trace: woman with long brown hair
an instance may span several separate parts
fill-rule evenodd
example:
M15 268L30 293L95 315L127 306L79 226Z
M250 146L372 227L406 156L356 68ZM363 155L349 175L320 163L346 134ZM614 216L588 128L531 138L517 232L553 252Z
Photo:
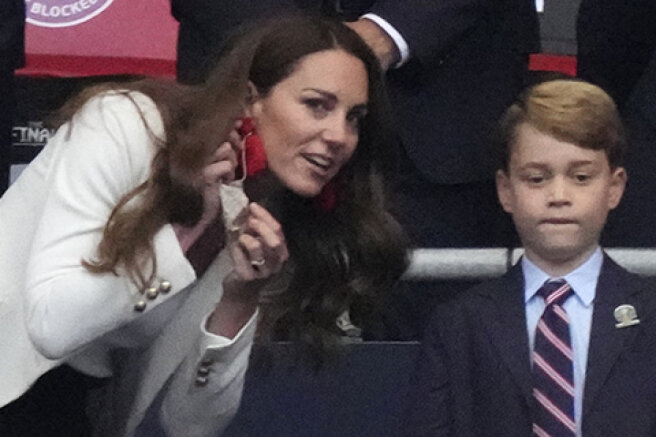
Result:
M377 291L395 281L406 267L406 251L401 231L385 209L382 180L384 165L390 161L387 107L380 69L373 54L358 36L340 23L304 17L287 17L265 23L239 37L203 86L190 87L148 80L92 88L68 103L61 113L62 125L43 151L0 200L0 344L2 384L0 394L0 430L7 411L21 411L21 398L41 374L63 363L88 376L111 377L93 420L97 435L132 435L147 409L164 386L159 420L170 435L207 435L222 430L238 406L256 326L269 337L298 339L321 351L337 334L336 318L347 309L368 308Z

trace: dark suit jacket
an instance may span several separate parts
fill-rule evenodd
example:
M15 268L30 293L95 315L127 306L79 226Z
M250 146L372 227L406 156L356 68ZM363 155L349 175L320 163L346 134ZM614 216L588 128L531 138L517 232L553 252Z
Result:
M656 49L656 3L652 0L582 0L577 19L578 75L582 78L603 87L615 99L619 106L623 106L651 57L651 53Z
M0 8L0 71L10 71L23 65L24 61L24 34L25 12L25 5L24 0L6 0Z
M532 403L529 346L523 297L523 278L521 265L517 265L501 278L477 286L454 302L439 309L424 340L424 352L419 361L419 371L416 376L417 400L410 424L405 431L408 435L418 436L499 437L530 436ZM646 437L656 435L656 290L650 282L627 272L606 256L599 279L592 321L582 414L583 436L621 436ZM634 305L641 323L632 327L616 328L613 310L622 303Z
M366 12L376 13L395 27L407 41L412 54L411 61L399 69L388 72L388 83L403 143L408 155L423 176L435 183L460 183L492 178L494 166L486 147L490 130L523 85L527 71L527 54L538 50L539 36L534 0L456 0L450 1L400 0L276 0L231 1L209 0L172 0L172 11L180 23L178 54L178 75L183 82L196 80L205 73L197 71L210 56L215 46L223 42L228 32L240 23L286 10L302 10L312 13L328 13L344 19L354 19Z
M656 50L653 50L650 63L645 67L640 80L634 86L631 95L624 105L622 116L628 140L628 147L625 165L628 175L627 185L622 201L617 209L611 212L602 237L602 244L608 247L614 246L627 247L656 247L656 235L654 231L653 220L656 215L656 170L656 110ZM656 34L656 25L653 30Z

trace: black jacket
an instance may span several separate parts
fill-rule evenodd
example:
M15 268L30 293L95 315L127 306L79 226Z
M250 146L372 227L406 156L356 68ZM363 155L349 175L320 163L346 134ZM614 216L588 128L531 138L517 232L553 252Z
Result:
M12 70L24 65L24 38L25 16L25 5L24 0L5 0L0 8L0 70Z

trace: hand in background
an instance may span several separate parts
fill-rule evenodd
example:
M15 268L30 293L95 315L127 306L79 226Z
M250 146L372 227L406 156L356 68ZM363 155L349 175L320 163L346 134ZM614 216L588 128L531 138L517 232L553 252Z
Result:
M383 70L386 71L393 65L398 62L401 58L398 48L390 36L380 27L374 22L368 19L364 18L353 22L346 22L344 23L358 34L372 50L377 57Z

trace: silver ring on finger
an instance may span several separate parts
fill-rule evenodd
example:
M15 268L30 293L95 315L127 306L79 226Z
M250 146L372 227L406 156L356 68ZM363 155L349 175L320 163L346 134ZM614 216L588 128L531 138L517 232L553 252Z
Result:
M255 268L257 268L263 266L266 262L267 261L263 258L261 259L253 260L251 261L251 265Z

